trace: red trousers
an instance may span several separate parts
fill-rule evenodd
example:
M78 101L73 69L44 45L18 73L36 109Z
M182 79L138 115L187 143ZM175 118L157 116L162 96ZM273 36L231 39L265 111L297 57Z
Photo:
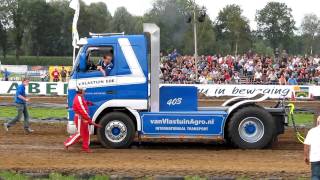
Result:
M77 128L77 132L69 137L64 143L64 146L67 147L72 146L70 145L74 144L79 141L80 137L82 140L82 148L83 150L87 150L89 149L90 139L89 128L89 124L83 121L81 117L77 114L75 114L74 121Z

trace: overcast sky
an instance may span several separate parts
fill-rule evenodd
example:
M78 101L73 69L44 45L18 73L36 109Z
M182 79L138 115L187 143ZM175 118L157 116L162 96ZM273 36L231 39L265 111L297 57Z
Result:
M251 28L256 29L256 24L254 21L256 11L261 9L271 0L196 0L197 4L206 6L208 10L207 12L211 19L214 21L218 13L222 8L229 4L238 4L243 10L243 15L247 17L250 21ZM152 4L155 0L83 0L88 4L92 2L105 2L110 12L113 14L117 7L121 7L122 6L126 7L129 12L134 15L138 15L140 16L152 8ZM299 28L304 15L310 13L316 13L320 18L320 0L273 0L279 2L283 2L287 4L287 6L291 8L293 16L296 22L296 26Z

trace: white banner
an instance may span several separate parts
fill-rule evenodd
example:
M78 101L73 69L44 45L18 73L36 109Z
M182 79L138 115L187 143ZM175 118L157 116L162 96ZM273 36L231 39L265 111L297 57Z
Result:
M197 86L199 93L203 94L208 97L231 96L251 96L258 93L268 94L270 98L275 98L273 99L281 98L284 96L288 98L292 98L292 97L304 99L312 98L314 96L320 96L320 86L309 86L271 85L239 85L205 84L191 84L187 85L181 84L163 84L160 86ZM27 93L35 95L67 95L68 83L58 82L30 82L29 87L27 87ZM16 88L22 82L12 81L0 81L0 94L5 95L15 94Z
M4 71L6 68L8 72L12 73L21 74L25 74L28 70L28 66L26 65L0 65L0 71Z
M297 98L306 99L311 98L314 96L320 96L320 86L306 86L284 85L223 85L219 84L221 85L195 85L198 87L198 91L206 96L212 97L213 96L219 97L220 96L247 96L249 97L257 93L268 94L270 99L271 98L276 99L284 97L289 98Z
M26 88L26 92L27 94L38 95L67 95L67 91L68 85L67 83L59 82L30 82L28 87ZM17 87L17 86L22 83L18 81L0 81L0 94L3 95L11 95L15 94Z

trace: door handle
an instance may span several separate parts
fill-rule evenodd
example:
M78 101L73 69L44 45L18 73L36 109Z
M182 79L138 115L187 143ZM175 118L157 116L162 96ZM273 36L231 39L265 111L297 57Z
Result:
M116 91L112 90L108 90L110 91L106 91L106 94L116 94Z

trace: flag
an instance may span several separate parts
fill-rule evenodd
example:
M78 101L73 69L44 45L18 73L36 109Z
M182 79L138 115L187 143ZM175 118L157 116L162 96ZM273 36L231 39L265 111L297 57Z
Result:
M69 7L75 10L76 11L78 9L79 5L79 0L71 0L70 5L69 3Z
M69 7L75 10L75 12L72 25L72 39L73 37L72 44L74 48L78 48L77 43L79 40L79 36L77 28L77 24L79 16L80 9L80 5L79 0L71 0L71 3L70 1Z

